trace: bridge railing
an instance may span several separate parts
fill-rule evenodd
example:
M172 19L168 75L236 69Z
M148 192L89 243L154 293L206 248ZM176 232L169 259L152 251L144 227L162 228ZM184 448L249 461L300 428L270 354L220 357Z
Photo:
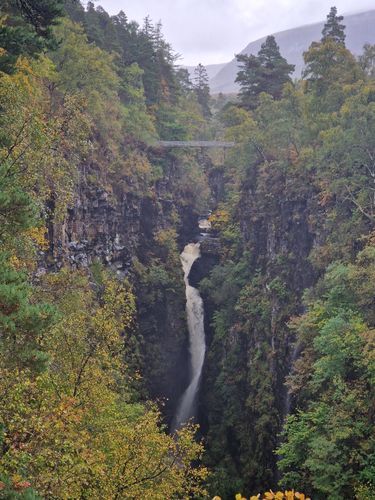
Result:
M158 141L156 144L157 146L167 148L231 148L235 146L235 142L219 141Z

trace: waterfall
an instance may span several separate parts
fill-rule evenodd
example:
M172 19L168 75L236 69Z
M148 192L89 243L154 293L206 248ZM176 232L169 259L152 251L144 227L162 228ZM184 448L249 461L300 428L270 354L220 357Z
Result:
M203 302L198 290L190 285L188 277L193 264L200 256L200 243L190 243L184 249L180 257L184 273L184 278L186 289L186 308L189 337L189 343L191 376L189 385L181 397L172 426L172 432L176 431L184 424L196 416L196 400L204 361L206 348L204 326L204 315Z
M291 367L288 375L292 375L294 372L294 364L299 357L301 353L302 347L300 343L299 342L295 342L293 346L290 362L290 367ZM285 400L283 419L283 422L285 422L287 418L291 411L292 401L291 395L289 389L287 389Z

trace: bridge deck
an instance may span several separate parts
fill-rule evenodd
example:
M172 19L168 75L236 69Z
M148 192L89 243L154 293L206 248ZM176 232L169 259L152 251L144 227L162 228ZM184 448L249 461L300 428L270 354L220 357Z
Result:
M235 142L215 141L158 141L157 144L159 146L169 148L230 148L235 146Z

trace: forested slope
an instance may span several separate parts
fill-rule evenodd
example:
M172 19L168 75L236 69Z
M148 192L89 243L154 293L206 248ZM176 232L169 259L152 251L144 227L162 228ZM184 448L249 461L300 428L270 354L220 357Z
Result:
M286 65L272 37L268 38L257 56L239 57L241 68L238 77L241 89L239 106L226 106L221 114L228 139L236 141L237 147L228 155L223 174L226 193L223 203L212 217L213 226L221 240L221 262L200 285L213 324L203 385L202 410L207 430L206 462L215 471L211 478L213 490L230 499L234 491L255 491L277 483L304 491L315 499L374 498L374 292L374 193L375 113L372 47L367 48L359 63L345 47L345 32L342 20L332 9L320 41L315 42L305 54L304 80L295 85L285 82L293 68Z
M141 28L122 13L112 18L102 9L90 3L85 11L77 2L46 1L2 2L0 32L0 159L1 266L0 271L1 377L0 386L1 498L140 498L152 493L153 498L185 497L199 489L206 470L190 466L201 454L201 446L193 441L193 429L183 431L178 442L166 434L157 406L147 402L151 397L166 397L182 390L184 374L172 384L173 372L186 347L182 274L178 260L177 236L192 230L183 222L203 207L209 190L193 153L165 154L155 146L157 139L193 139L205 126L202 110L186 73L175 68L173 51L163 38L160 25L155 27L148 18Z

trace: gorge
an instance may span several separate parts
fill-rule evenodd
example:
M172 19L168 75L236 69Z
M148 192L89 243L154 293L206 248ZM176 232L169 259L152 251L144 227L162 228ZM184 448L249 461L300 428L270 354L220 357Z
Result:
M358 59L345 47L345 28L335 8L331 8L320 39L304 50L304 78L296 81L273 36L266 37L257 55L240 57L239 96L210 96L206 72L201 64L192 82L163 35L161 26L146 18L142 26L128 19L124 11L113 17L102 8L72 0L5 1L0 4L0 495L4 500L78 499L131 500L151 497L156 500L260 498L290 500L369 500L375 498L374 388L375 384L375 198L375 47L368 45Z

